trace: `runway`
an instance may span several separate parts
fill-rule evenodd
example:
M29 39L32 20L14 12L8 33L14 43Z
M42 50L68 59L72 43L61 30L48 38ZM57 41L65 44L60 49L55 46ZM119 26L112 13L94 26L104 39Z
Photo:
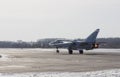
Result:
M78 51L73 51L75 52L71 55L69 55L67 50L65 49L60 49L61 52L58 55L55 51L55 49L0 49L0 54L3 56L0 59L0 72L3 73L17 73L34 72L84 72L95 71L104 70L115 69L119 69L120 67L120 49L99 49L87 51L82 55L79 54Z

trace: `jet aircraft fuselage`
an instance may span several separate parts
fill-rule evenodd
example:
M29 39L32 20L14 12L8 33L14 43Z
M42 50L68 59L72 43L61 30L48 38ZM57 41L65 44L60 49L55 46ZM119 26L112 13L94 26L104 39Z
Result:
M56 52L59 53L58 47L59 48L67 48L68 49L68 53L71 54L73 53L73 50L79 50L79 53L82 54L83 54L83 50L90 50L96 48L100 47L99 46L99 43L96 43L96 39L99 32L99 29L96 29L93 33L89 35L86 39L82 41L76 40L71 40L73 41L69 40L56 40L48 44L52 46L53 46L57 49Z

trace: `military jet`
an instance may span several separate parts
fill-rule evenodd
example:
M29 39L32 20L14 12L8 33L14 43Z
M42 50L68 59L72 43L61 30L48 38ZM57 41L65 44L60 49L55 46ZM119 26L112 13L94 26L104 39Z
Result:
M78 40L56 40L52 42L49 43L49 45L54 46L56 48L56 52L59 53L59 51L60 53L59 48L67 48L68 49L68 53L71 54L73 54L73 50L78 50L80 54L83 54L84 53L83 50L91 50L99 47L99 43L96 42L96 39L98 34L100 30L101 29L96 29L94 32L89 35L86 39L82 41Z

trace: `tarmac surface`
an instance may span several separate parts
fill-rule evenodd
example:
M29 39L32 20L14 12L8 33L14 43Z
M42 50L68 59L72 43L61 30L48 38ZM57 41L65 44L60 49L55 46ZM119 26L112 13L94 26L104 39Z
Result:
M73 51L75 52L71 55L69 55L67 50L65 49L60 49L61 52L58 55L55 51L55 49L0 49L1 58L0 59L0 73L17 73L34 72L83 72L96 71L103 70L116 69L120 69L120 49L98 49L87 51L85 51L83 55L79 54L79 52L77 51Z

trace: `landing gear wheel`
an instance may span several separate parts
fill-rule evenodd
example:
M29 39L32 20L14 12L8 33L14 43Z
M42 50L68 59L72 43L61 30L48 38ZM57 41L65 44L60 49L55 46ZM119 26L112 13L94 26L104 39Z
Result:
M79 50L79 54L83 54L83 50Z
M69 50L69 54L73 54L73 50Z
M56 49L56 53L59 53L58 47L56 47L57 51Z
M59 50L56 50L56 53L59 53Z

